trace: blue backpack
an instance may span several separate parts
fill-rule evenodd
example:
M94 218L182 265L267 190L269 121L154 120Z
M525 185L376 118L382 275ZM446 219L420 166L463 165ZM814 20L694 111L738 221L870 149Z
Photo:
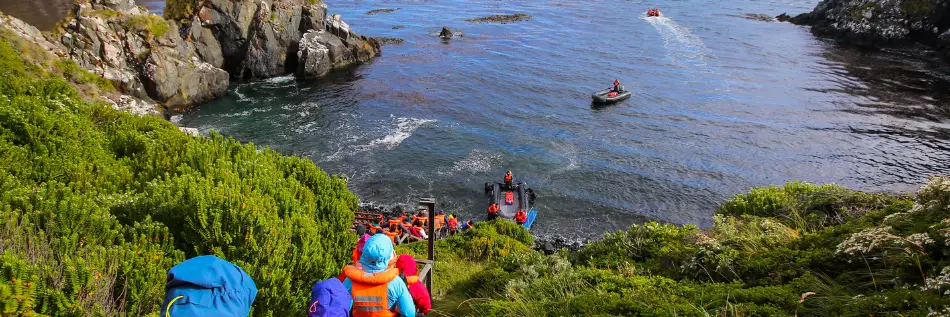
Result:
M313 287L311 301L308 310L308 317L349 317L353 301L351 296L341 281L335 277L327 280L316 283Z
M209 255L196 257L185 261L175 266L168 271L166 281L166 294L161 313L161 317L194 317L201 316L244 317L248 316L258 291L254 282L243 269L233 264L214 256Z

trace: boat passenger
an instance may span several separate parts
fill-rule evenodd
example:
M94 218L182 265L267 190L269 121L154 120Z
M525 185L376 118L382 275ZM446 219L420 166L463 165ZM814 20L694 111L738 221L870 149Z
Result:
M512 186L513 178L512 173L510 170L505 174L504 179L504 184L510 188L511 184Z
M613 84L613 88L611 91L611 92L615 92L617 93L621 92L619 85L620 85L619 79L615 79L614 83Z
M522 225L527 222L527 214L523 209L519 209L516 213L514 217L515 222L519 224L520 225Z
M497 203L492 203L488 208L488 219L491 220L497 217L498 213L500 210L500 208Z

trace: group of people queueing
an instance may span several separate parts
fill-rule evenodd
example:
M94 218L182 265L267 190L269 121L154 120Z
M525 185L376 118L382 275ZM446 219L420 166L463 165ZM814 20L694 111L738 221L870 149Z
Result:
M398 216L394 216L387 219L383 218L372 222L356 224L355 229L358 233L365 232L372 234L383 234L389 237L394 244L398 244L425 240L429 239L428 233L429 217L427 209L422 206L417 213L410 217L404 212L400 212ZM465 221L461 221L453 214L446 215L444 212L440 211L434 216L433 223L436 235L435 239L440 239L464 230L473 225L471 220Z
M396 256L393 243L386 235L380 234L373 235L365 234L359 238L358 261L346 266L338 277L318 282L311 289L311 299L307 306L308 317L389 317L401 316L408 317L422 316L431 310L431 298L428 290L418 275L416 260L410 255ZM211 255L205 255L186 260L169 270L166 279L166 294L160 313L160 317L198 317L205 316L228 317L247 317L258 292L255 282L241 267Z
M371 235L365 234L360 237L356 249L359 260L344 268L339 278L349 297L352 302L346 310L340 309L340 313L331 316L352 316L357 317L368 316L403 316L410 317L428 313L431 309L431 298L428 290L419 277L416 261L412 256L403 254L396 257L393 242L386 236L381 234ZM311 312L319 311L318 307L312 307Z

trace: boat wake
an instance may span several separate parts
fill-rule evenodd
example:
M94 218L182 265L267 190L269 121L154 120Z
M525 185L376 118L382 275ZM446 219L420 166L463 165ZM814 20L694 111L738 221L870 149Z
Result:
M367 145L359 146L355 149L363 151L381 147L391 150L400 145L405 140L409 138L415 130L424 125L430 123L435 122L435 120L427 119L409 118L401 117L395 119L395 126L391 129L387 135L372 141Z
M648 17L642 14L641 19L645 20L649 23L656 29L663 39L669 61L679 67L704 70L708 67L706 59L707 59L708 49L700 38L694 34L689 28L678 24L672 19L668 17Z
M431 123L437 120L401 117L393 117L391 124L379 124L381 128L377 131L384 131L385 135L368 141L368 136L375 135L379 135L379 133L369 132L362 132L353 129L351 125L347 123L343 124L335 130L340 131L343 136L342 144L335 153L326 157L319 161L337 161L345 156L349 156L381 148L389 150L393 150L412 135L417 129Z

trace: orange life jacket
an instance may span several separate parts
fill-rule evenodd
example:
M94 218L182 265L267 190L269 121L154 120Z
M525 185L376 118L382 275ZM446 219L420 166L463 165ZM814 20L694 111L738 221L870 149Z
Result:
M448 224L450 228L455 229L457 228L458 224L458 220L455 218L451 218L449 219L448 220Z
M351 295L353 299L352 314L353 317L393 317L395 315L388 305L388 283L398 277L399 274L398 269L390 268L382 272L376 273L368 273L361 270L359 265L347 265L343 271L344 275L352 281L352 288Z
M399 222L403 222L406 217L405 215L400 215L402 216L397 217Z
M436 229L442 228L444 225L445 220L445 216L443 215L436 215L434 221L434 225Z
M401 234L400 221L398 220L389 220L389 226L388 228L389 232L393 233L397 235Z
M508 183L512 182L512 174L506 174L504 178L505 182L510 182Z
M392 231L388 231L384 233L391 239L394 245L398 243L397 242L396 240L400 234L397 232Z
M514 217L515 221L519 223L525 223L527 220L527 213L522 210L519 210Z
M427 217L418 217L418 221L419 219L422 223L424 228L428 226L428 222L429 218Z
M488 211L489 214L496 214L499 210L498 206L494 204L493 204L489 206Z

